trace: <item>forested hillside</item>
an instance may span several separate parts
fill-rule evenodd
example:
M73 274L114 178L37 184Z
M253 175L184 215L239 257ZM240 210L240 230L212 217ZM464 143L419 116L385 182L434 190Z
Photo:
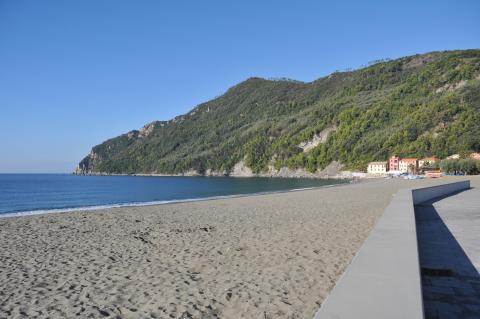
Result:
M81 173L153 173L176 174L188 172L229 174L240 160L255 173L286 167L291 169L304 168L311 172L323 169L333 161L339 162L347 169L364 170L369 161L386 159L391 154L402 156L436 156L442 158L454 153L464 153L480 150L480 49L431 53L382 62L354 71L338 72L309 83L287 80L270 80L251 78L231 88L218 98L199 105L188 113L169 121L152 122L141 129L114 138L94 147L91 153L79 163Z

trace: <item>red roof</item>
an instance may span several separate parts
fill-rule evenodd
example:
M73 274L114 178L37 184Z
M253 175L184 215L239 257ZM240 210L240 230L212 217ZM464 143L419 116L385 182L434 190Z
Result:
M470 158L478 160L480 160L480 153L471 153L470 156Z

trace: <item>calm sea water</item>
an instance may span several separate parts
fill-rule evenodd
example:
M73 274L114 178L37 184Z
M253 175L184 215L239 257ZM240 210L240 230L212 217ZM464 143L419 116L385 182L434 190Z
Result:
M145 204L209 198L215 197L280 191L323 186L348 182L339 180L292 179L272 178L239 178L217 177L150 177L128 176L78 176L63 174L0 174L0 216L12 215L12 213L23 214L41 213L51 211L59 211L86 208L95 208Z

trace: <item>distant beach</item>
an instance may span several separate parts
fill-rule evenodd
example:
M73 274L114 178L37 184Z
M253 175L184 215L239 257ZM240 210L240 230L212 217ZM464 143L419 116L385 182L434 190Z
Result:
M0 219L0 317L17 318L23 317L54 318L79 317L90 318L311 318L343 272L398 189L407 187L429 185L458 179L449 177L433 180L376 179L333 187L265 195L151 206L114 208L95 211L25 216ZM479 178L473 178L473 186L480 186Z

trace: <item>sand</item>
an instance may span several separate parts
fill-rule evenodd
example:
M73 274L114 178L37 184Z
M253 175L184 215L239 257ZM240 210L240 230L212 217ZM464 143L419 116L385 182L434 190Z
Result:
M450 181L445 179L436 181L377 180L335 187L277 194L153 206L116 208L104 210L28 216L0 219L0 318L102 318L311 318L343 272L398 189L415 185L425 185Z

